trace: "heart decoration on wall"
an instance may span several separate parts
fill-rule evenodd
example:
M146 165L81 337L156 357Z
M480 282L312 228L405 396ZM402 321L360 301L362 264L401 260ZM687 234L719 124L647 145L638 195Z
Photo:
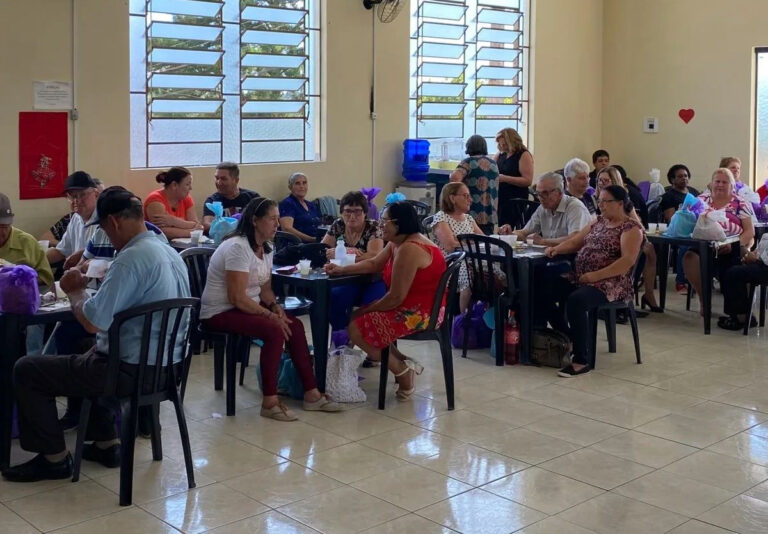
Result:
M679 116L682 121L687 124L693 119L695 115L695 111L694 110L689 108L690 109L680 109L678 113Z

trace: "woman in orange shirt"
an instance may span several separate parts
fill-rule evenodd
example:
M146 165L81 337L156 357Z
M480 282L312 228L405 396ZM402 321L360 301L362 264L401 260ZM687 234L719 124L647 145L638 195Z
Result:
M164 185L164 187L149 194L144 201L144 214L146 220L158 226L169 239L184 237L190 237L191 230L203 229L194 210L194 201L189 194L192 188L192 175L188 169L181 167L173 167L167 171L159 173L156 177L156 181Z

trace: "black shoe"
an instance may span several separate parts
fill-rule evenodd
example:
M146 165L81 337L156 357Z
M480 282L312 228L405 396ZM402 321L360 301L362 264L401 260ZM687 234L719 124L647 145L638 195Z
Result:
M109 468L119 467L121 462L120 449L120 444L114 444L104 449L99 448L94 444L88 444L83 447L82 458L85 460L97 462Z
M7 480L14 482L31 482L50 479L53 480L71 478L73 470L73 462L71 454L67 453L66 457L62 460L58 462L50 462L45 458L43 454L39 454L32 459L24 463L9 468L2 472L2 476Z
M366 357L363 363L362 362L362 367L367 368L371 368L376 367L380 364L378 363L380 362L372 360Z
M745 325L745 321L739 321L736 317L726 316L721 316L718 320L718 327L728 330L735 331L743 330ZM753 316L750 320L750 328L757 327L757 319Z
M568 365L558 371L558 376L568 378L574 377L580 375L585 374L591 371L591 368L587 365L583 367L580 370L576 371L572 365Z
M66 411L65 413L59 421L63 432L66 432L77 429L79 424L79 412Z

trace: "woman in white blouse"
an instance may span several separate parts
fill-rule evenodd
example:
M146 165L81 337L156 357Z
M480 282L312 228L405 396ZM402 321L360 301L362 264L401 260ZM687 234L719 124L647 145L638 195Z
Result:
M317 388L303 325L299 320L287 314L277 302L271 286L271 272L273 255L271 242L279 225L279 215L276 201L257 196L246 206L236 230L224 240L211 257L206 284L202 295L201 318L206 327L219 331L243 334L263 341L260 357L263 387L262 416L282 421L292 421L298 419L277 397L277 380L283 345L287 343L290 355L305 390L303 406L304 410L333 412L341 410L341 406L319 392Z
M463 182L452 182L445 185L441 192L441 210L434 215L432 227L436 243L442 251L445 257L461 246L455 236L462 234L476 234L483 235L482 231L469 213L472 201L468 187ZM465 265L461 264L457 288L460 293L460 308L462 313L467 309L471 296L468 273Z

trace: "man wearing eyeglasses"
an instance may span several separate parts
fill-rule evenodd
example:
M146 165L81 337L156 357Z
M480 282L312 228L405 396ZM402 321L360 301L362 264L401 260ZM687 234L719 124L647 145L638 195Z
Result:
M64 194L71 201L73 213L66 231L55 248L50 248L45 252L49 262L53 264L63 261L65 270L78 264L88 241L97 228L85 226L94 221L96 204L98 193L98 184L89 174L83 171L76 171L67 177L65 181Z
M522 241L532 236L535 244L550 246L554 246L574 235L591 222L591 217L587 208L579 199L564 194L563 177L556 173L547 173L539 177L536 186L537 195L541 203L523 229L513 232ZM500 233L512 233L507 224L500 229Z

